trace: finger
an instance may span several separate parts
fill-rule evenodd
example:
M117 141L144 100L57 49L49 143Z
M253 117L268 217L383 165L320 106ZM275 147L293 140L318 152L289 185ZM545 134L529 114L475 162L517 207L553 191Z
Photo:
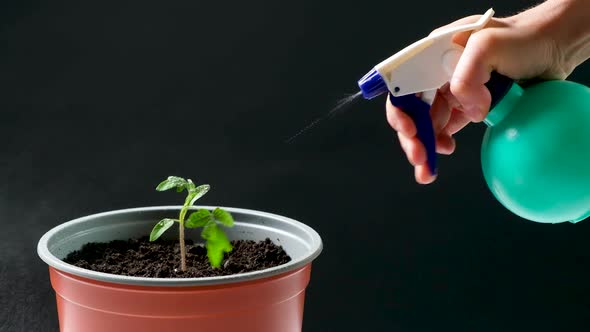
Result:
M438 91L438 92L445 100L449 108L449 110L451 110L455 108L461 108L461 104L460 103L457 99L452 93L450 89L450 82L448 82L442 86Z
M427 165L419 165L415 167L415 178L418 183L423 184L429 184L433 182L436 178L436 176L433 176L430 171Z
M472 121L465 115L465 113L457 109L453 109L451 113L450 119L446 125L441 131L444 132L451 136L458 132Z
M450 88L452 93L462 106L462 109L470 120L474 122L479 122L483 120L487 114L491 101L491 96L489 91L484 85L489 79L495 63L493 49L496 42L495 37L492 33L488 33L489 30L483 30L471 36L452 76Z
M451 115L451 110L446 99L443 95L443 89L448 90L448 84L445 84L437 93L435 97L430 110L430 114L434 131L436 135L445 127L449 120Z
M397 133L400 145L405 153L409 162L414 166L425 164L427 159L426 152L424 145L419 141L417 137L408 137L399 132Z
M417 134L417 130L415 125L411 117L398 108L392 105L387 97L386 108L386 112L387 120L391 127L395 130L399 132L408 137L412 137Z
M457 116L462 116L461 112L455 110L455 118L452 120L453 110L456 107L460 107L459 103L450 91L448 82L437 91L437 95L432 107L433 113L431 116L433 120L433 124L436 135L436 149L437 153L449 155L454 152L456 144L455 140L448 131L449 121L457 121ZM466 118L465 124L458 129L463 128L470 120Z
M436 143L436 152L440 154L449 155L453 153L455 149L456 145L456 142L454 138L450 135L446 133L441 133L441 134L437 136Z

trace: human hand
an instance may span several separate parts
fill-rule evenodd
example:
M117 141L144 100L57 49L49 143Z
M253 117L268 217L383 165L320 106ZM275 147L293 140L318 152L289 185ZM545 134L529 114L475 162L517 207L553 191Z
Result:
M473 33L465 32L456 34L452 40L465 48L450 81L438 90L430 111L436 139L436 150L438 154L451 155L455 150L456 142L453 136L471 122L480 122L484 120L489 110L491 99L490 93L484 84L489 80L491 72L494 71L519 81L531 79L565 79L577 65L587 58L578 54L577 58L571 55L570 48L563 44L568 39L563 36L568 29L563 29L564 17L574 15L573 5L568 8L564 3L578 4L582 1L564 0L546 2L534 8L508 18L493 18L484 29ZM400 144L409 161L415 167L415 178L418 183L427 184L435 180L426 163L426 150L416 135L416 128L411 118L397 107L393 106L388 98L386 105L387 119L390 125L397 133ZM476 22L481 16L476 15L461 19L434 31L453 26Z

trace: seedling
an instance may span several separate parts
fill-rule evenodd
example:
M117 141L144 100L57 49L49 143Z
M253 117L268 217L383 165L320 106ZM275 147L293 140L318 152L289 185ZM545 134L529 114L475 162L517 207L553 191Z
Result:
M209 262L215 268L219 267L223 258L224 253L230 252L233 248L222 228L219 226L233 227L234 221L232 215L228 212L220 208L216 208L212 212L206 209L199 209L191 214L186 218L187 211L197 200L203 196L211 189L208 184L196 186L191 179L186 179L174 176L169 176L166 180L162 181L156 188L157 191L165 191L175 188L178 193L187 190L187 195L183 206L177 219L164 218L157 223L152 230L150 236L150 241L155 241L177 221L179 224L179 236L181 259L181 270L186 272L186 252L184 234L184 228L195 228L202 227L201 236L205 241L205 245Z

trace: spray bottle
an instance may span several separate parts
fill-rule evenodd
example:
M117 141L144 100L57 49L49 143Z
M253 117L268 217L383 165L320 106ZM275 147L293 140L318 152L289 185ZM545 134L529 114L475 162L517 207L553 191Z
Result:
M590 88L574 82L562 80L545 81L524 88L509 78L494 72L486 85L492 97L491 109L484 122L487 126L481 148L481 161L484 178L495 198L507 209L524 219L544 223L578 222L590 216ZM413 119L417 129L417 136L427 150L427 163L432 174L436 174L437 169L434 133L430 116L430 106L437 89L449 81L463 51L463 47L452 42L452 36L461 31L475 31L485 28L495 12L491 8L475 23L448 28L415 42L377 65L358 82L363 98L370 99L389 93L392 104L401 109Z

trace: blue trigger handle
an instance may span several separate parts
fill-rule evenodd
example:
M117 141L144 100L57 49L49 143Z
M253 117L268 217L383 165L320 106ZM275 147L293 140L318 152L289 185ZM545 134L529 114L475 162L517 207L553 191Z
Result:
M432 122L430 115L430 105L418 97L414 94L410 94L396 97L389 93L389 98L392 104L400 109L411 117L417 129L417 136L424 146L426 150L427 158L427 164L432 175L436 175L438 171L437 166L437 158L435 142L435 137ZM374 68L359 80L358 84L364 98L371 99L389 92L386 82L377 70ZM514 82L513 80L494 71L491 75L490 79L485 85L488 89L491 95L491 104L490 109L494 108L497 104L507 93L511 88Z
M411 117L417 129L417 136L424 146L426 150L427 158L427 164L432 175L436 175L438 170L437 167L437 157L434 132L432 122L430 115L430 105L418 97L414 94L395 97L389 94L389 97L392 104L400 109ZM491 93L491 102L490 109L494 108L497 104L506 94L515 81L494 71L492 72L489 80L485 85Z
M400 109L412 118L417 130L417 136L426 149L427 160L427 164L432 176L437 174L437 156L436 151L434 131L430 114L431 105L421 99L413 94L395 97L389 93L389 97L392 104Z

